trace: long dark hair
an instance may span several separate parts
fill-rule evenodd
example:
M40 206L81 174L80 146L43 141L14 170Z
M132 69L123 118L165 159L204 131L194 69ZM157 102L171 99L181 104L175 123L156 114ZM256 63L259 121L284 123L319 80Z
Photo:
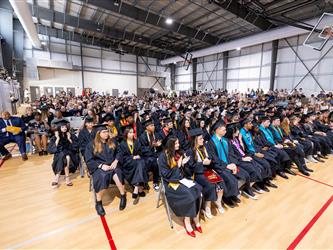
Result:
M170 167L171 168L175 167L178 164L175 161L175 159L176 153L180 155L182 155L182 154L181 150L176 151L175 148L176 141L178 141L178 138L173 136L171 136L168 140L166 144L165 151L165 153L167 157L168 164Z

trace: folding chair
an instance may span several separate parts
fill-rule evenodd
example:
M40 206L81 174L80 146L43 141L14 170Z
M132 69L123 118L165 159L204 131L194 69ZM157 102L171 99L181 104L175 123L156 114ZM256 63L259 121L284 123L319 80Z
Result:
M79 166L80 174L81 178L84 178L85 171L84 166L85 164L84 159L80 151L79 152Z
M165 208L166 206L167 215L171 229L173 229L173 224L171 214L171 210L169 206L165 192L165 186L163 177L162 177L160 172L160 168L158 165L159 170L159 174L161 179L160 182L160 186L158 194L157 203L156 209L160 207L160 200L164 200Z

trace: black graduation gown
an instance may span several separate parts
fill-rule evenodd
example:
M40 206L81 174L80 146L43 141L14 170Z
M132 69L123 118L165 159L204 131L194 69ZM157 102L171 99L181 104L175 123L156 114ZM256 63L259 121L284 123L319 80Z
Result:
M294 139L298 141L303 147L304 152L306 156L313 155L314 153L314 147L312 144L311 140L308 138L307 137L298 126L290 126L290 133ZM319 148L318 150L320 150L320 145ZM317 147L318 149L318 144Z
M238 181L236 176L232 174L231 170L230 170L226 168L227 164L223 162L223 161L219 159L216 147L214 143L211 139L206 145L207 150L209 155L210 155L212 162L213 169L217 172L224 181L225 185L224 194L225 197L230 197L239 195Z
M117 148L113 149L109 147L106 143L103 143L103 152L94 154L94 150L93 141L91 141L87 146L85 152L85 157L88 170L93 179L94 190L98 193L100 191L108 188L110 184L114 182L112 178L116 174L121 182L123 182L123 177L122 172L119 166L112 170L106 171L102 170L99 166L101 164L111 165L116 158L121 163L121 155L117 152Z
M150 140L148 137L148 133L145 131L146 132L142 133L139 139L141 150L142 155L141 155L145 162L145 164L147 171L151 171L153 174L153 180L154 184L159 182L159 177L157 161L158 156L161 150L161 147L152 147L151 144ZM154 133L153 140L158 140L158 136Z
M162 145L165 146L167 142L170 137L177 137L177 131L174 129L170 130L168 134L167 134L162 130L164 129L160 130L157 134L157 139L162 141Z
M259 132L261 143L263 144L260 146L265 147L269 147L271 151L277 153L278 156L277 157L278 162L282 169L291 167L291 162L290 158L286 152L282 149L277 148L267 140L262 132L262 131Z
M140 143L136 140L134 143L133 153L131 153L126 141L122 141L119 146L119 151L121 155L121 159L122 161L120 165L124 176L127 181L132 185L137 185L140 183L147 183L148 181L148 173L145 167L145 163L144 159L139 159L135 160L134 161L133 156L138 155L140 155L141 158L141 150Z
M179 142L182 150L186 151L191 148L191 143L190 139L186 134L184 131L179 130L177 134L178 136Z
M57 146L56 143L56 138L54 135L50 140L50 141L48 145L48 151L50 154L54 154L52 165L52 168L55 174L59 173L64 174L64 169L66 165L66 156L70 156L70 160L69 169L70 173L74 173L76 171L79 164L79 156L78 152L79 146L77 137L73 134L71 134L71 138L72 142L70 144L66 137L61 137L60 141L59 142Z
M165 191L166 197L171 208L175 215L179 217L189 217L193 218L196 217L200 209L200 203L202 187L196 183L193 187L189 188L178 182L182 179L187 176L179 167L170 168L168 163L166 154L163 151L158 159L158 163L160 170L161 176L163 179L165 187ZM178 183L179 185L176 190L169 185L169 183ZM185 168L189 168L186 165Z
M310 140L314 142L316 141L316 142L320 144L320 152L324 155L325 155L329 154L331 150L329 142L325 137L314 133L315 131L312 124L308 123L304 124L303 123L302 129L303 127L303 132L309 136Z
M194 177L194 180L202 187L202 191L203 197L205 201L217 201L217 186L218 184L219 188L225 190L225 184L223 180L219 183L217 184L209 182L205 176L204 175L204 171L208 170L213 168L212 164L208 165L209 166L204 165L202 161L200 161L196 160L195 156L196 152L192 149L189 149L186 153L186 155L190 157L190 159L188 163L189 167L189 169ZM208 153L208 158L210 158L209 155Z
M93 131L91 132L89 132L87 128L82 128L84 129L80 130L78 137L80 151L82 156L84 157L85 155L85 150L89 142L93 141L94 139L94 135Z
M235 145L232 144L231 141L228 141L230 153L231 155L231 161L237 165L239 167L243 169L249 174L250 178L250 182L258 182L269 176L269 173L263 173L263 167L260 166L257 162L253 160L250 162L241 161L243 157Z

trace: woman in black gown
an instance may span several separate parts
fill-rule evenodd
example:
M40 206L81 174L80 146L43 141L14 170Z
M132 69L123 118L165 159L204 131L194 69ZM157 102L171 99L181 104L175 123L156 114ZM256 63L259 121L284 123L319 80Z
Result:
M126 197L125 188L123 182L122 173L121 169L117 166L119 161L121 160L121 155L118 153L117 155L117 147L115 139L110 137L108 129L105 124L94 125L96 133L94 140L89 143L85 151L85 158L88 170L93 179L93 183L96 194L96 209L97 213L101 216L105 215L105 211L102 204L102 198L105 191L113 181L117 186L121 195L119 209L121 210L125 209L126 205Z
M66 186L74 186L70 180L69 175L70 172L73 173L75 172L78 166L79 162L78 150L79 146L77 137L73 134L69 132L68 121L63 119L53 124L57 127L56 128L55 135L50 140L48 147L48 151L50 154L54 154L52 165L53 170L55 175L54 181L52 183L52 187L57 189L58 185L60 174L65 174Z
M207 218L210 219L212 218L211 210L212 202L215 204L220 214L224 213L222 202L223 191L225 188L223 179L213 170L213 164L211 160L205 145L204 140L204 134L201 128L197 128L189 131L190 136L193 138L193 147L185 153L190 157L189 164L189 169L190 169L195 181L202 186L202 192L205 203L204 208L202 211Z
M127 127L124 131L124 140L120 143L119 148L121 155L122 161L121 168L126 180L132 185L134 186L134 190L132 196L133 199L137 199L138 196L143 197L146 195L143 189L144 184L148 182L148 174L145 167L145 160L140 158L141 152L141 146L138 140L134 140L134 133L133 128Z
M85 157L85 150L88 144L94 139L93 126L94 126L93 119L92 117L87 116L85 119L84 126L85 127L81 129L78 135L79 144L81 156Z
M191 223L191 218L195 224L194 229L202 234L202 231L199 220L198 213L200 208L201 192L201 186L190 180L191 187L182 183L186 177L190 179L189 163L190 157L180 151L180 147L179 140L174 137L170 137L167 142L165 151L161 153L158 159L158 163L162 180L164 181L166 197L171 208L177 217L184 217L184 226L188 235L195 238L195 233L193 230Z

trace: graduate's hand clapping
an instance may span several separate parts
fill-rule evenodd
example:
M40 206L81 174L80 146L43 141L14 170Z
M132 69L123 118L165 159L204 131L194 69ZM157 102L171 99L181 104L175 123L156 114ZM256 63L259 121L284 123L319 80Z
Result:
M203 165L210 165L211 164L211 160L207 158L206 157L203 161Z
M184 166L190 159L190 157L185 154L183 159L182 160L182 165Z

